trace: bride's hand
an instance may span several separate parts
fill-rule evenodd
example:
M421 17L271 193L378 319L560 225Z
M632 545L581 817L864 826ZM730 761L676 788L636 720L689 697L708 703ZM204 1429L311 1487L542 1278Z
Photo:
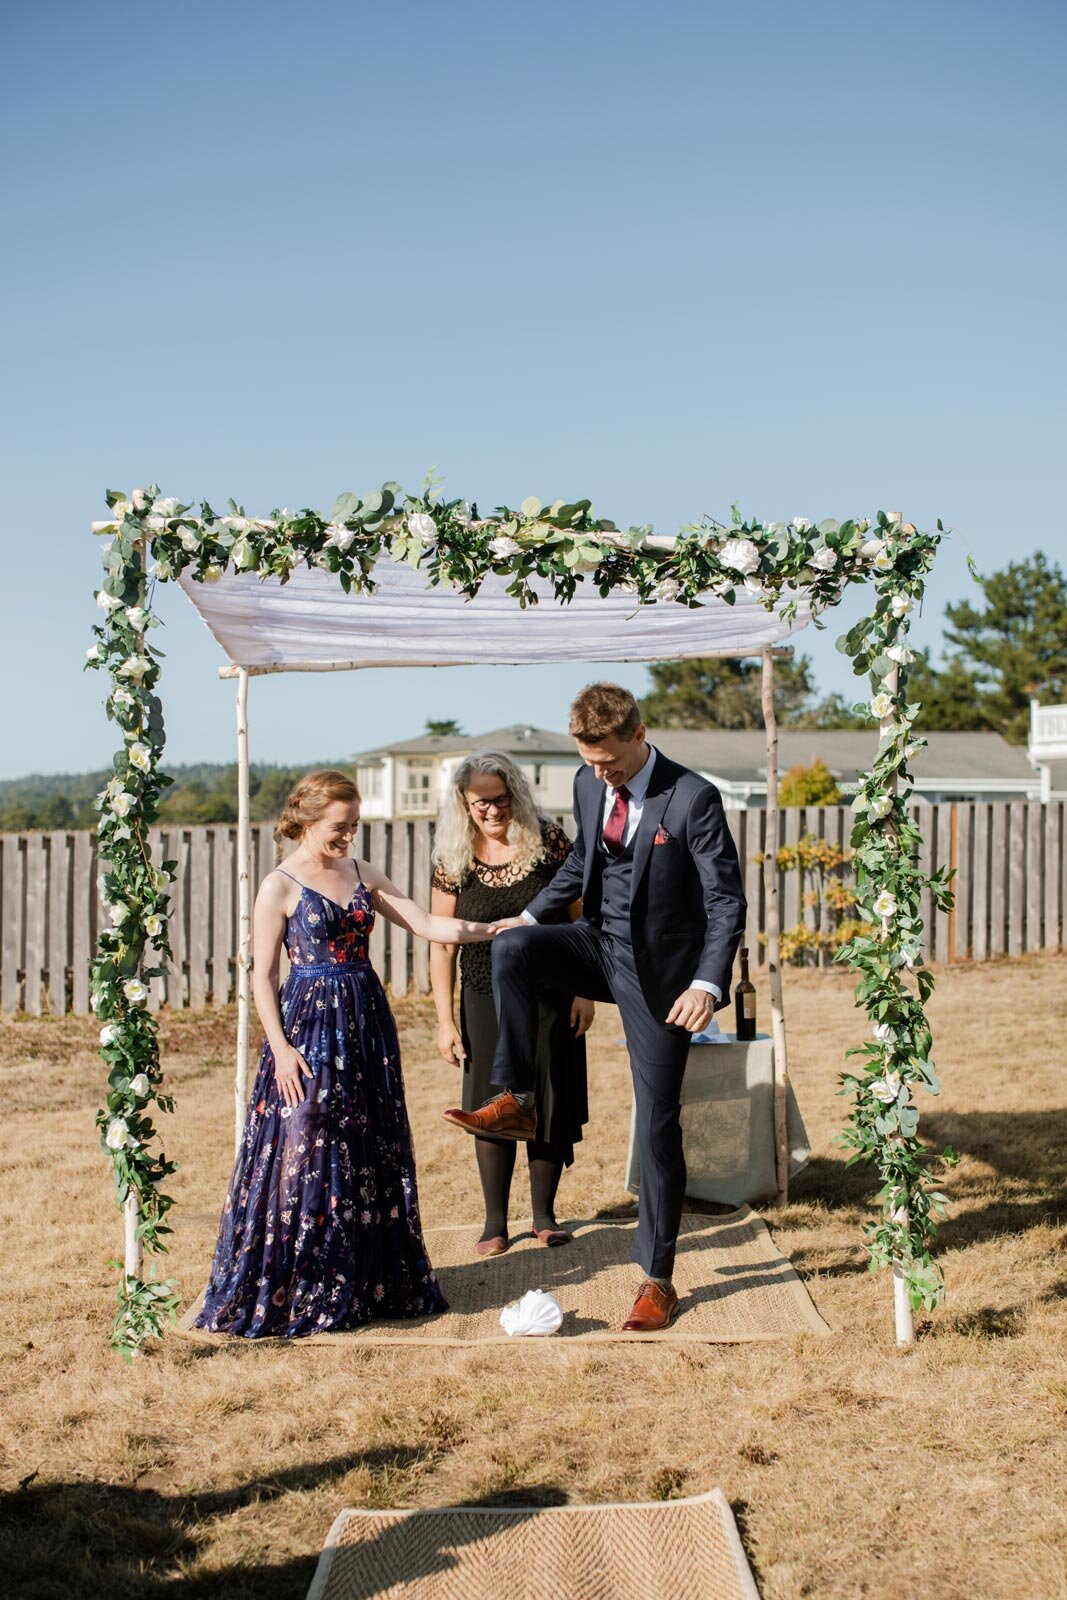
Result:
M301 1053L292 1046L287 1046L285 1050L275 1054L274 1072L276 1081L287 1106L293 1107L303 1102L305 1097L301 1074L312 1079L314 1075Z
M453 1022L443 1022L438 1025L437 1036L437 1046L444 1061L450 1066L462 1066L466 1058L461 1036Z
M509 918L500 919L488 925L490 937L494 938L499 934L514 928L526 926L526 921L521 915Z

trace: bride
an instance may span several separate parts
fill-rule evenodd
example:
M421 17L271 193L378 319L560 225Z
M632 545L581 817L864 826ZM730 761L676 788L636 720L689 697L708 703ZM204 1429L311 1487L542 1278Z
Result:
M456 944L490 939L490 924L431 915L401 893L380 870L349 855L360 814L359 790L344 774L324 769L305 776L289 795L275 836L299 841L284 865L265 877L255 904L253 990L266 1035L240 1148L227 1194L207 1290L195 1326L250 1338L265 1335L296 1337L325 1330L350 1328L374 1318L410 1318L447 1309L422 1240L414 1162L395 1024L382 986L367 957L368 938L377 913L427 939ZM284 944L292 967L279 994L279 964Z

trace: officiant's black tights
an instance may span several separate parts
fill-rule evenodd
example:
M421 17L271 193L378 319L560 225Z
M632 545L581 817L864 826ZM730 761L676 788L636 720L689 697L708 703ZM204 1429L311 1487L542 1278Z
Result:
M486 1219L482 1240L506 1235L510 1189L516 1160L517 1142L482 1138L475 1138L476 1152L485 1205ZM532 1140L527 1145L534 1230L556 1228L555 1200L564 1164L551 1145Z

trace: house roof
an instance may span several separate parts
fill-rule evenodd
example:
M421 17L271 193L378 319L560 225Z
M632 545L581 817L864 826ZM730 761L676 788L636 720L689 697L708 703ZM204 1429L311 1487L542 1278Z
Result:
M498 750L509 755L543 756L561 754L573 757L575 753L574 740L567 735L535 727L527 723L517 723L480 734L422 735L363 752L353 758L357 762L364 762L387 755L462 755L474 750Z
M1023 748L1011 746L998 734L987 732L934 732L925 735L929 745L910 764L917 781L953 783L1000 782L1034 785L1037 779ZM651 741L673 759L690 767L737 784L766 781L766 739L763 730L650 730ZM839 781L853 782L869 769L878 744L876 730L778 730L778 772L821 759Z
M1022 748L1009 745L1000 735L988 732L935 732L927 734L928 745L911 764L915 779L925 783L1000 783L1033 786L1039 781ZM685 730L649 729L650 740L664 753L685 765L733 784L760 784L766 780L766 742L763 730ZM474 735L423 735L361 753L353 759L362 763L388 754L417 756L465 754L476 749L498 749L509 755L528 756L565 755L576 759L573 741L568 735L520 723ZM836 779L845 783L856 781L869 768L877 747L877 732L873 730L780 730L778 737L779 772L822 759ZM1053 788L1067 788L1067 764L1054 763Z

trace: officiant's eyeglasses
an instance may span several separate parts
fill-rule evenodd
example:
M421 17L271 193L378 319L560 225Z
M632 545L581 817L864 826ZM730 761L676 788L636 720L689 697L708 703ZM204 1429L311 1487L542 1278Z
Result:
M486 816L492 810L500 813L509 810L511 806L511 796L506 792L488 799L470 799L469 803L472 809L482 816Z

